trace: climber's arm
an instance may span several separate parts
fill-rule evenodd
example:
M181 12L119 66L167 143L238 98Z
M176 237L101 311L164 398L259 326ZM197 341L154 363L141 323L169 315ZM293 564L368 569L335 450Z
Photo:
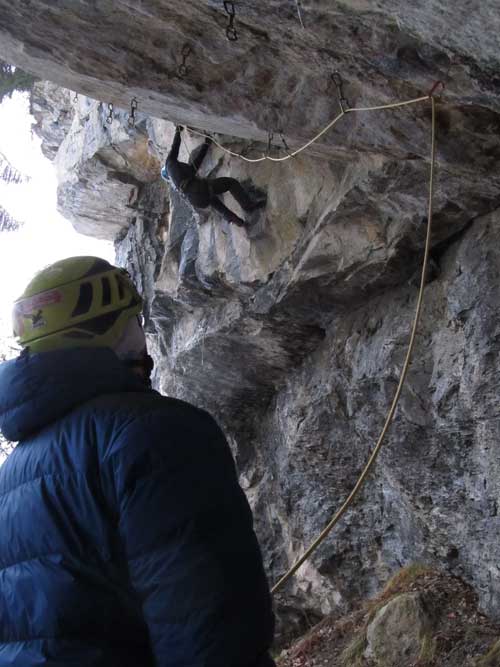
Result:
M167 158L167 162L171 160L177 161L180 147L181 139L181 134L182 128L179 126L177 126L176 129L173 142L169 153Z

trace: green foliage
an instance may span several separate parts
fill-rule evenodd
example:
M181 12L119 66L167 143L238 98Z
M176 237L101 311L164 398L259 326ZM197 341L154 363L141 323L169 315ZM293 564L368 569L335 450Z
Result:
M500 639L491 647L487 654L475 662L476 667L498 667L500 664Z
M345 648L340 658L342 667L360 667L363 663L363 655L366 648L366 642L365 631L355 636L351 643Z
M395 595L410 590L410 586L418 579L427 575L431 575L434 571L429 567L420 563L413 563L396 572L386 584L384 588L368 606L371 612L371 619L379 609Z
M436 654L437 646L437 640L431 634L427 633L422 637L421 649L419 657L419 660L422 665L432 664L434 660Z
M32 75L12 65L0 60L0 104L6 96L10 97L14 91L31 91L37 79Z

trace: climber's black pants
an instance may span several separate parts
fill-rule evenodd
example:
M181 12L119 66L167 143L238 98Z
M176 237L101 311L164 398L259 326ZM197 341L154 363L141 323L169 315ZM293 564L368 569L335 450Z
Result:
M250 211L254 209L254 204L238 181L235 179L227 177L220 177L222 178L210 179L208 182L212 195L219 195L229 191L231 194L244 211Z
M185 187L184 193L192 205L197 208L204 208L211 206L216 210L229 222L239 224L244 224L244 221L224 205L217 195L229 192L244 210L253 210L254 204L243 188L237 180L229 177L222 177L214 179L201 179L195 178Z

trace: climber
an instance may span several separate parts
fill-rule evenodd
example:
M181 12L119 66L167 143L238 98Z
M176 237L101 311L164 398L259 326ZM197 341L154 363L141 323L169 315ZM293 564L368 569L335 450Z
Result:
M252 513L238 482L234 462L222 431L208 413L180 400L163 397L149 387L152 365L140 319L142 301L127 273L96 257L77 257L60 261L36 274L14 306L14 332L24 350L18 358L0 364L0 429L6 439L20 442L0 469L0 560L2 571L0 603L0 665L71 665L75 667L169 667L203 665L207 667L274 667L269 652L273 634L273 614L260 551L252 525Z
M189 164L178 161L178 155L180 146L182 127L177 126L172 146L161 172L162 179L170 182L175 188L181 191L195 208L205 208L211 206L222 215L225 220L240 226L248 224L226 206L218 196L226 192L230 193L245 212L251 212L266 205L266 198L252 201L241 185L236 179L227 177L215 178L199 178L197 174L206 155L211 142L211 138L206 138L198 154L194 157L190 157Z

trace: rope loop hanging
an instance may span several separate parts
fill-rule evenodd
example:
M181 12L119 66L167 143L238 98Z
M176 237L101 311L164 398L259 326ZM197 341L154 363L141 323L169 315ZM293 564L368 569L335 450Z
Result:
M384 443L386 435L393 419L411 362L423 300L431 241L432 229L433 201L436 146L436 118L434 93L437 88L436 84L425 99L431 101L431 145L427 217L427 227L420 283L413 322L406 355L395 394L379 437L369 459L350 494L319 535L285 575L280 578L271 591L273 595L281 589L328 536L353 503L358 495L374 465Z
M311 139L303 145L282 157L273 157L269 155L264 155L258 158L249 158L240 153L228 149L215 139L212 138L213 143L219 148L227 154L241 159L249 163L258 163L267 160L274 162L281 162L292 158L301 153L317 142L324 135L346 114L399 108L434 99L433 95L427 94L427 95L399 102L367 107L350 107L343 110L329 123ZM190 129L192 133L201 137L209 137L206 133L194 129ZM344 96L343 101L348 102Z
M393 419L411 362L422 307L431 242L436 151L436 118L435 93L441 85L441 93L444 89L444 82L436 81L427 95L399 102L366 107L350 107L343 91L343 82L339 73L335 72L330 76L337 88L341 112L309 141L299 148L282 157L269 156L274 133L268 132L267 154L259 158L248 158L239 153L229 150L212 138L213 143L226 153L250 163L258 163L266 160L280 162L293 158L315 143L339 121L345 114L395 109L423 102L431 102L431 140L427 216L427 227L420 283L409 341L397 388L382 429L371 454L354 487L342 505L315 540L284 576L281 577L271 590L272 595L281 589L326 538L344 515L357 497L378 457ZM194 134L208 138L208 134L191 129ZM288 148L281 129L280 135L286 150Z

